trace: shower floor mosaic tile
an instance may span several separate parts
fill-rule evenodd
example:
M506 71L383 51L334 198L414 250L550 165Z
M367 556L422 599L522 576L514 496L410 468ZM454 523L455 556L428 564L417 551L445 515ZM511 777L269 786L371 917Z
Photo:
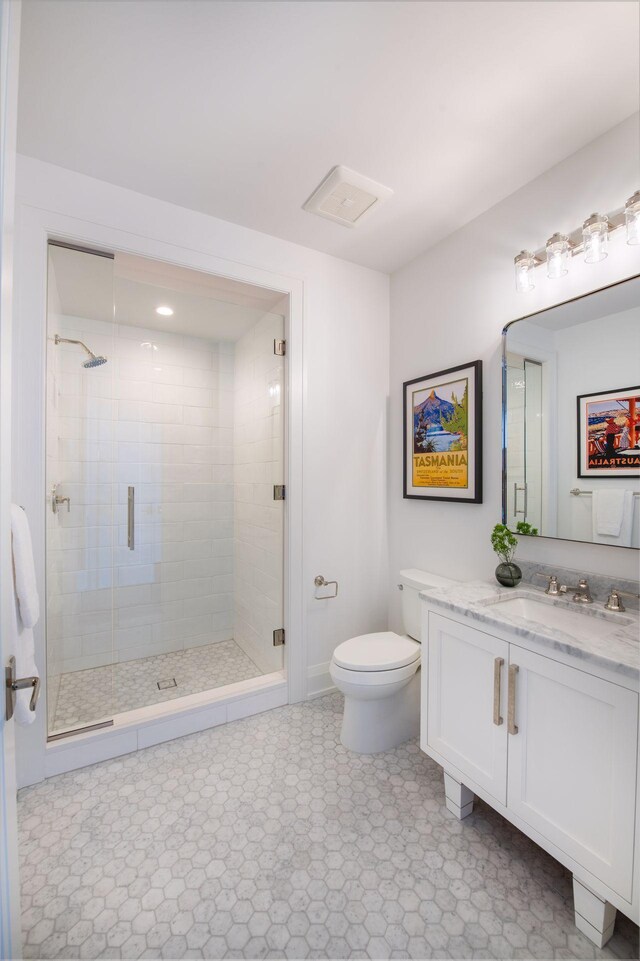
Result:
M286 707L54 778L20 792L19 802L25 958L617 958L638 958L638 928L619 914L613 938L604 950L597 949L574 927L570 873L483 803L461 824L445 808L441 769L412 742L378 756L357 756L340 746L341 697L333 695L305 704Z
M123 712L187 695L201 692L255 677L263 674L256 665L233 640L183 650L91 669L63 674L61 678L53 718L52 733L74 727L95 723ZM159 689L158 683L171 682L174 678L177 686Z

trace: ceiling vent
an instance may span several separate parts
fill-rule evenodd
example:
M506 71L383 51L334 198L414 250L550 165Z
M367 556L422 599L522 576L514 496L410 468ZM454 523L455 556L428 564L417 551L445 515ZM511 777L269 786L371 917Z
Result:
M349 227L353 227L369 212L382 202L393 195L392 190L344 166L335 166L303 205L303 209Z

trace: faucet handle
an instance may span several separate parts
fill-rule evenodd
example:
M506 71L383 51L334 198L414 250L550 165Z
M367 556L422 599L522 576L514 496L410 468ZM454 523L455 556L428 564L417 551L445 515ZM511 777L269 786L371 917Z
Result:
M621 592L616 588L612 588L609 594L607 601L604 606L607 610L618 612L625 612L625 607L620 597Z
M548 581L545 593L551 596L556 596L560 593L557 575L553 574L549 575L540 571L536 571L533 576L537 576L545 578Z

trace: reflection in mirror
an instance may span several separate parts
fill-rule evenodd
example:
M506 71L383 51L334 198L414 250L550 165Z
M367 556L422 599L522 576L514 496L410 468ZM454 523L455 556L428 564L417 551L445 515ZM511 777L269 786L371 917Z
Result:
M527 522L543 536L640 548L640 276L515 322L505 328L503 346L503 520L514 532L519 522Z

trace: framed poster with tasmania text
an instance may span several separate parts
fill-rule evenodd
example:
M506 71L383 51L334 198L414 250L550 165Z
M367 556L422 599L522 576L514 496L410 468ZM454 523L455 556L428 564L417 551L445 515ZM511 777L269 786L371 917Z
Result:
M482 360L419 377L403 384L403 426L404 434L403 497L410 498L476 503L482 503Z
M578 458L578 476L582 478L591 477L622 478L640 478L640 386L577 396Z

